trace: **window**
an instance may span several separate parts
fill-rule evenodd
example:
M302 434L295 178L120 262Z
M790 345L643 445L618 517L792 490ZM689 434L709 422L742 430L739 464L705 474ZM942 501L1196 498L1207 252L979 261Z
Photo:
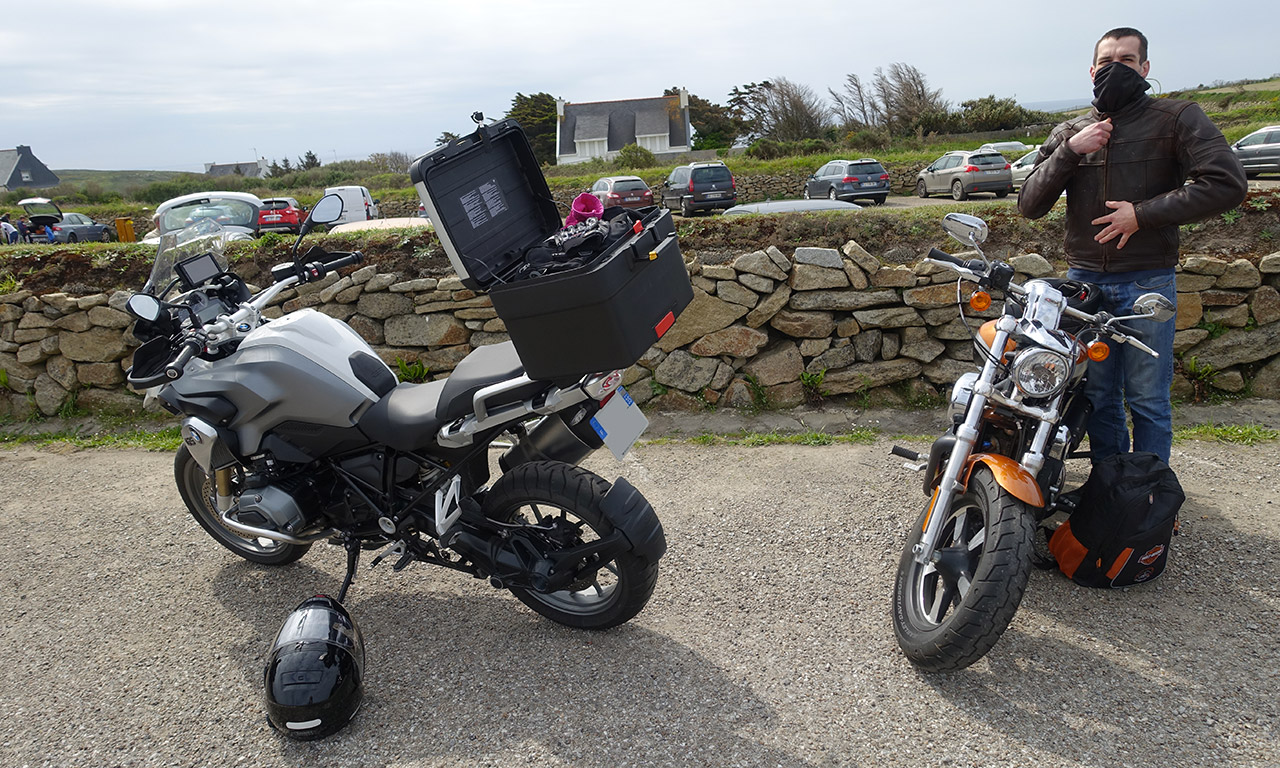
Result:
M710 183L727 182L731 181L732 177L728 168L724 166L708 166L693 169L693 181L701 183Z
M614 192L641 191L646 191L648 188L644 181L639 179L632 180L621 180L614 183Z
M26 170L21 170L21 178L23 182L33 182L33 177L30 171Z
M596 157L605 157L607 154L607 138L599 138L601 139L583 140L575 141L576 150L578 156L587 158Z
M1245 147L1262 144L1267 137L1267 134L1259 132L1246 137L1238 142L1238 146Z
M868 175L866 174L878 175L887 173L880 163L854 163L849 166L848 171L849 175Z
M998 154L981 154L971 156L969 160L972 165L989 168L994 167L1002 167L1008 163L1003 156Z

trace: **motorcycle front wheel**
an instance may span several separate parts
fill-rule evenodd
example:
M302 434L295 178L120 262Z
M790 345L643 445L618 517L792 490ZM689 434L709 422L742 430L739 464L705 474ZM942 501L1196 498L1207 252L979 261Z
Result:
M542 461L520 464L502 476L484 496L482 513L494 521L554 528L566 548L606 537L613 532L613 527L603 514L601 503L610 486L604 479L582 468L561 462ZM566 626L582 629L601 630L617 626L631 619L643 609L653 592L658 574L658 562L649 562L628 552L617 555L614 559L560 591L544 593L522 588L508 587L515 597L541 615Z
M1026 505L1001 488L988 468L979 464L972 473L966 492L956 499L942 529L935 561L923 565L916 562L912 549L922 538L923 515L914 527L902 554L895 579L893 603L893 625L901 649L913 664L928 671L950 671L965 668L990 651L1010 623L1024 593L1032 565L1035 522Z
M281 565L297 561L310 550L310 545L294 545L263 538L253 538L224 526L216 507L216 493L213 477L207 476L185 445L180 447L175 458L175 481L183 501L196 522L216 541L227 549L246 560L265 565Z

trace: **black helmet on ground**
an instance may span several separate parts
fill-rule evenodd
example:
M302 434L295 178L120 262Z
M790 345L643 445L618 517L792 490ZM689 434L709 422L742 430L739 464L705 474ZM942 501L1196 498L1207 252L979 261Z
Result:
M304 601L286 618L271 649L264 673L265 690L268 720L276 730L293 739L308 740L323 738L341 729L356 714L363 697L362 683L364 660L363 642L357 625L338 601L325 595L317 595Z

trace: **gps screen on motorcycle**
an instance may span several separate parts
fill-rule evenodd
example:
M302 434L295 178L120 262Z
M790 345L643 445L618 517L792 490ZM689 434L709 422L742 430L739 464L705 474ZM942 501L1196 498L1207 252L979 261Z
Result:
M211 253L204 253L174 265L174 269L181 281L182 289L187 290L192 290L221 274L223 270Z

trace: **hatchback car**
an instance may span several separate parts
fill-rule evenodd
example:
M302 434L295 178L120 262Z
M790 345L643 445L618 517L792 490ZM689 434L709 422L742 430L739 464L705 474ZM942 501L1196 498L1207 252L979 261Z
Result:
M978 150L991 150L1002 154L1007 153L1014 154L1027 151L1032 148L1020 141L1013 140L990 143L986 143L980 146Z
M1030 174L1034 170L1036 159L1038 155L1038 148L1034 148L1030 151L1011 164L1011 176L1013 185L1017 188L1020 188L1025 180Z
M1237 141L1232 148L1245 170L1247 176L1252 177L1262 173L1280 173L1280 125L1273 125L1258 130Z
M663 206L672 209L679 209L683 216L689 216L698 211L726 209L735 205L737 201L735 181L729 169L721 162L698 162L675 168L661 186L661 201Z
M264 231L280 231L292 234L297 234L306 218L306 212L296 199L288 197L262 199L262 209L259 214L259 230Z
M231 240L245 240L257 238L259 232L258 225L262 201L256 196L248 193L224 191L215 191L186 194L166 201L157 207L155 218L156 227L143 238L144 243L157 243L163 234L180 230L202 219L207 219L217 222L229 235Z
M98 223L86 215L72 212L63 212L57 205L47 198L28 198L18 202L31 221L32 236L35 242L49 242L45 233L45 227L50 226L54 236L54 242L71 243L90 241L110 242L116 239L117 234L113 224Z
M949 191L954 200L965 200L973 192L993 192L998 198L1006 197L1013 189L1010 165L1000 153L988 150L950 151L936 160L918 174L916 189L918 196L924 198L933 193L944 193Z
M615 176L599 178L592 186L590 192L599 199L604 207L617 206L628 208L640 208L653 206L653 193L645 182L638 176Z
M890 176L880 162L870 157L857 160L838 160L827 163L806 180L802 194L805 199L825 197L831 200L851 201L857 199L870 199L877 205L884 204L890 191Z

